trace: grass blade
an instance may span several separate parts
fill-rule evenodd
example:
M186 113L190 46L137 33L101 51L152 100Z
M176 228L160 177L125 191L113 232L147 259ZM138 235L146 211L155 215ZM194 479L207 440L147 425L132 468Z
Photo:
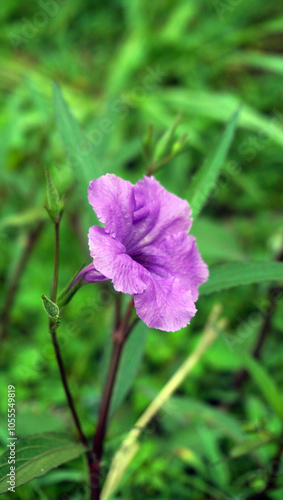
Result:
M266 401L273 410L276 415L283 421L283 399L281 393L279 389L272 378L259 361L255 359L248 353L242 349L238 347L237 353L240 357L245 367L249 373L254 382L257 386Z
M210 193L215 186L216 181L222 167L227 157L229 149L233 139L239 113L239 109L232 117L225 129L223 134L219 142L216 146L210 153L196 174L186 196L190 204L194 219L198 215L205 204Z

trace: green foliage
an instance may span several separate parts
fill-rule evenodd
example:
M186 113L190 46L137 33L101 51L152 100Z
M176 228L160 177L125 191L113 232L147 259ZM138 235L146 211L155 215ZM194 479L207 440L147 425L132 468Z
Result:
M227 126L218 144L206 158L204 164L198 170L192 181L189 189L187 195L192 211L193 217L196 218L204 205L210 193L214 189L220 171L225 161L231 144L233 139L239 112L238 110L233 116Z
M127 341L123 351L112 398L110 415L111 413L112 416L122 403L132 387L134 381L140 367L145 346L148 330L144 324L140 322L135 328ZM102 386L104 384L110 359L110 352L112 344L111 338L106 345L104 357L101 369Z
M80 187L86 204L87 204L87 199L86 195L89 183L94 177L98 177L101 172L99 168L95 168L96 161L93 152L93 145L82 132L78 124L72 115L63 97L59 86L55 82L54 87L54 105L56 121L65 149L67 158L73 169L75 176Z
M282 281L283 277L283 264L278 262L269 262L260 261L256 262L244 262L225 264L217 266L211 268L209 280L200 287L200 295L206 295L234 287L267 281L277 280Z
M229 454L229 458L232 459L242 457L252 453L259 448L261 448L267 444L274 440L274 436L267 435L263 433L263 435L262 436L255 439L249 439L241 443L233 448L232 449Z
M117 410L107 432L104 474L119 445L149 403L194 348L213 303L220 301L228 321L225 334L218 339L173 401L141 436L139 449L116 497L139 500L147 498L190 500L251 498L268 480L281 437L282 350L280 344L283 329L282 296L282 264L275 262L282 251L282 45L283 17L280 2L259 0L244 2L198 0L110 2L62 2L55 0L25 3L17 0L3 3L1 10L0 163L1 202L0 241L1 311L10 311L6 337L0 345L0 446L4 453L7 443L7 385L15 384L18 444L35 432L75 432L66 403L39 298L42 293L49 297L54 254L53 232L45 211L46 187L42 166L47 166L57 191L66 198L60 233L59 294L80 267L90 262L87 240L88 227L98 222L87 202L88 181L108 171L134 182L144 175L158 142L168 135L179 113L182 117L171 142L161 152L161 161L169 159L155 175L168 190L192 202L195 220L191 230L210 269L210 280L200 290L197 314L189 327L173 334L155 331L137 330L115 392ZM83 286L63 310L58 334L70 386L86 434L91 442L100 402L101 385L98 372L113 321L113 291L109 282ZM87 475L82 458L17 488L14 500L61 498L84 500ZM264 324L270 322L258 363L237 355L237 346L252 353ZM224 156L230 138L222 133L237 108L241 108L229 153ZM247 368L249 376L241 391L235 383L240 365ZM282 498L282 475L277 475L272 498ZM192 186L198 181L204 202L197 206ZM26 251L40 222L43 226L27 258ZM16 292L7 309L7 299L12 288ZM213 190L207 180L211 174L215 180ZM153 131L143 144L145 130ZM226 146L218 151L212 148L219 144ZM178 155L180 143L184 152ZM10 492L2 498L10 500ZM221 461L219 473L216 462Z
M162 136L157 143L155 149L153 161L156 162L159 160L163 159L167 156L168 156L172 147L172 141L174 137L175 132L180 122L180 117L178 117L172 125Z
M46 168L45 167L45 171L47 186L47 199L48 203L46 208L50 216L54 223L56 223L60 221L61 216L63 209L63 205L60 199L57 191L52 180L48 169Z
M57 467L62 464L70 461L84 454L86 449L81 445L71 440L68 436L52 433L47 433L43 434L37 434L29 436L20 440L15 443L16 456L15 458L16 488L38 477L44 475L52 469ZM8 489L7 476L10 472L10 465L8 461L10 454L10 448L0 458L0 494L5 493Z
M283 421L283 400L280 389L277 386L277 385L272 378L261 364L257 360L253 358L246 352L242 350L239 350L239 355L244 365L249 372L253 380L261 392L263 396L274 412Z

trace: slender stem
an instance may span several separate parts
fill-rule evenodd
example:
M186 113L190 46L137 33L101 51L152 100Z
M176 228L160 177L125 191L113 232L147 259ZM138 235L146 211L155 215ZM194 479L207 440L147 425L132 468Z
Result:
M158 164L156 165L154 161L147 169L146 174L148 176L154 175L157 171L158 171L167 163L172 159L173 159L173 155L171 154L170 153L167 157Z
M93 442L93 448L92 448L94 459L91 470L90 476L91 496L91 500L99 500L100 496L100 462L102 457L104 438L106 433L108 416L114 387L122 352L125 342L136 322L133 322L129 327L129 322L134 305L133 298L129 303L123 320L115 330L113 334L113 343L112 352L109 369L103 394L99 413L98 422Z
M106 430L107 420L110 404L112 394L119 363L120 358L123 346L123 339L119 340L114 340L113 345L111 358L110 367L107 378L104 391L104 395L102 401L100 410L98 423L93 444L93 451L97 460L101 459L103 448L103 442Z
M124 333L127 329L129 321L131 317L132 312L134 307L134 300L132 297L128 304L126 312L121 325L121 331ZM114 331L113 337L115 336L115 332Z
M63 386L70 410L81 441L84 446L88 447L87 440L82 430L81 426L75 407L68 384L64 365L59 346L58 340L56 334L56 330L58 326L51 317L49 320L49 331L51 335L52 341L59 370ZM59 259L59 226L60 222L55 222L54 226L55 230L55 238L54 261L54 270L53 275L51 297L53 302L56 302L57 297L58 281Z
M136 317L129 326L125 332L125 340L127 339L129 335L136 325L140 320L140 318L138 317Z
M82 430L81 426L75 407L70 391L67 380L65 370L56 334L56 326L52 319L49 324L49 331L51 335L52 341L61 378L65 393L68 403L68 405L72 414L74 422L78 432L81 443L87 447L88 447L88 443L86 438Z
M58 280L59 260L59 226L60 222L56 222L54 225L55 229L55 238L54 259L54 269L52 285L52 289L51 300L55 303L57 298Z
M116 299L115 304L115 329L118 329L121 321L121 314L122 298L122 294L118 292L117 293L115 299Z
M45 223L43 219L30 232L27 237L26 243L20 258L13 274L7 290L6 298L1 315L1 322L0 343L6 336L9 328L11 312L20 283L21 278L30 257L33 249L41 233Z

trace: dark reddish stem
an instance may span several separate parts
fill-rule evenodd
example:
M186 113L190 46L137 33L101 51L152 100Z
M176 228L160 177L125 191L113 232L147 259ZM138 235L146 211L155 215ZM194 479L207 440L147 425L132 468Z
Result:
M118 292L116 295L115 299L115 329L118 329L120 325L121 321L121 317L122 299L122 294Z
M103 453L103 445L107 427L107 423L112 396L119 365L124 344L132 329L136 323L134 320L129 326L129 322L134 305L132 298L123 319L113 333L113 342L111 359L108 373L103 394L99 413L98 422L94 438L92 452L93 450L94 461L91 467L90 479L91 491L91 500L99 500L100 496L100 464Z
M76 411L74 403L68 384L64 365L57 337L56 332L58 325L53 318L49 318L49 331L51 336L55 354L59 370L62 383L70 410L76 427L79 435L80 440L84 446L88 447L88 443L86 438L83 432L78 415ZM57 297L58 282L59 262L59 231L60 221L54 223L55 235L54 262L54 267L52 285L51 297L52 301L56 303ZM91 459L89 453L87 453L88 462L90 463Z

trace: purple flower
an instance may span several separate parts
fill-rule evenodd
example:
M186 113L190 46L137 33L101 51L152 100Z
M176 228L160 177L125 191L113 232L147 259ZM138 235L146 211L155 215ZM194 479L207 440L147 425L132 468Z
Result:
M93 265L85 269L85 280L89 282L105 279L111 279L115 290L134 296L135 305L138 316L150 327L168 331L175 331L187 325L196 313L195 303L198 298L198 286L208 279L208 269L198 251L194 236L187 234L192 224L190 205L175 195L170 193L153 177L144 177L135 185L112 174L107 174L90 182L88 194L89 202L105 227L94 226L89 229L89 243L90 253L93 259Z

